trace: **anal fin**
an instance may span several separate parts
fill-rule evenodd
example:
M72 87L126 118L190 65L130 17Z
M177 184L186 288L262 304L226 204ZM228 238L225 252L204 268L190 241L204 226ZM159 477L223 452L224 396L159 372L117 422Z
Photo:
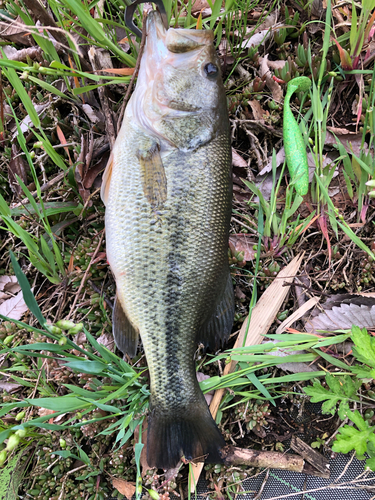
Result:
M132 325L123 309L119 299L116 297L112 317L112 329L114 340L118 349L132 357L134 357L137 351L139 335L139 331Z
M234 295L232 280L229 270L226 270L227 277L224 291L218 298L216 306L212 315L201 327L197 337L197 342L201 342L206 347L210 347L211 349L215 349L220 345L224 344L230 335L233 324L235 308Z

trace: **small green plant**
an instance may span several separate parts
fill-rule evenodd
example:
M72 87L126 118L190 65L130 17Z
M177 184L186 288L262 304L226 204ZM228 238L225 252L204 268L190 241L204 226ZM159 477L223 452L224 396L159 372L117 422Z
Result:
M294 181L286 188L285 203L283 210L279 213L276 208L278 194L283 176L285 165L283 167L278 181L276 181L276 154L273 150L272 165L273 185L274 187L271 192L271 196L269 201L265 200L264 196L257 186L252 182L242 179L246 186L258 197L265 216L264 231L264 237L273 239L272 247L280 249L285 246L292 245L303 232L314 215L314 211L305 221L300 221L299 216L293 221L291 220L303 201L303 197L294 191Z
M346 367L349 374L337 375L327 374L325 380L327 387L323 386L319 381L315 381L312 387L307 387L303 389L311 398L311 402L323 402L322 413L334 414L337 408L340 419L348 418L356 427L346 425L341 428L332 448L336 452L347 453L355 449L358 459L363 460L366 452L370 457L365 464L370 468L375 471L375 426L371 424L374 414L371 408L365 408L373 403L373 397L362 394L362 403L365 409L363 418L357 409L353 412L350 408L352 404L359 400L358 391L364 382L375 379L375 339L364 329L353 326L351 332L351 337L354 343L352 351L354 357L359 364L347 365L336 359L334 364L341 368Z
M342 44L348 39L348 35L344 35L337 40L334 39L339 51L342 68L345 70L359 69L360 65L360 58L363 48L364 43L368 41L369 34L375 19L375 11L371 16L371 12L375 9L375 0L364 0L359 4L352 2L352 16L350 26L349 45L349 49L343 49ZM357 6L361 6L360 17L357 16Z
M293 17L290 16L288 8L285 5L285 22L286 28L277 29L274 34L274 39L277 45L279 46L283 45L285 41L288 36L297 36L296 31L296 27L298 23L299 19L299 13L296 11Z
M366 460L366 466L372 470L375 470L375 426L371 426L368 421L362 417L358 410L352 411L348 410L346 415L348 418L356 427L347 425L341 428L333 445L332 448L334 452L348 453L353 450L356 452L356 455L359 460L364 460L365 458L364 454L367 453L371 457Z
M147 409L149 393L142 375L142 370L137 371L122 359L102 345L80 324L76 325L65 321L59 322L55 325L48 324L41 312L25 276L22 272L13 254L11 254L12 263L26 303L41 325L43 329L32 327L20 321L12 320L0 314L1 319L11 321L20 327L53 341L53 343L41 342L10 347L1 340L2 354L10 353L48 361L58 360L67 368L81 374L88 374L91 378L91 387L87 389L70 384L64 384L68 394L62 396L54 395L40 398L31 397L19 402L12 402L0 404L0 419L3 415L14 412L17 416L21 408L22 419L17 425L3 426L0 436L0 444L6 440L10 441L14 449L25 442L40 429L61 431L79 429L96 423L115 418L114 422L100 432L106 435L116 433L115 445L120 447L129 440L137 426L142 422ZM24 419L23 409L31 407L43 408L54 411L54 417L68 413L72 415L63 423L58 425L48 423L51 414L32 419ZM79 346L68 337L82 329L91 348L85 349ZM72 456L69 450L61 450L58 454L66 458ZM98 409L102 410L105 414L92 417L90 413ZM107 378L110 382L105 385L96 378L96 376ZM87 459L81 451L79 459L86 463ZM14 377L10 368L9 374L14 380L23 381ZM68 331L64 336L62 328ZM85 416L91 417L86 420Z
M375 79L375 67L372 73L372 77L367 104L364 110L365 112L360 152L358 157L353 151L349 154L340 140L336 136L337 145L343 164L343 173L345 180L348 193L353 202L356 202L358 207L358 214L357 219L365 223L367 210L370 203L370 198L374 197L374 191L375 163L371 151L373 147L375 134L375 125L373 117L373 111L375 103L374 81ZM367 152L365 146L368 141L368 145Z

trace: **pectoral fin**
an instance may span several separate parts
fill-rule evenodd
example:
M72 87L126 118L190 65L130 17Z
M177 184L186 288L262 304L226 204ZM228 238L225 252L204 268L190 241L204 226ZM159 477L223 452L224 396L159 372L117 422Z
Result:
M161 157L159 144L157 142L150 140L143 143L138 152L138 157L141 168L143 190L146 197L153 209L160 208L162 207L167 197L167 181L164 168Z
M235 308L233 286L230 272L226 270L227 277L224 292L219 296L213 315L202 326L197 338L197 342L201 342L207 347L214 349L225 342L230 335L233 324Z
M125 353L129 355L129 357L134 357L137 351L139 332L131 323L125 313L117 296L116 297L112 317L112 330L114 339L117 347L125 354Z

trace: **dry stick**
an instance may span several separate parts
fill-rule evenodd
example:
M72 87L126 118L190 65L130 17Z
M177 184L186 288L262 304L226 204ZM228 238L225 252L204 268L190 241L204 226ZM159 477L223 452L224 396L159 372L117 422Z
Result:
M258 500L260 499L263 492L265 486L268 480L270 472L270 470L268 469L263 480L261 487L260 487L258 492L254 498L253 500Z
M105 87L99 85L98 92L102 110L105 117L105 126L108 139L112 150L116 139L116 133L114 125L113 116L106 93ZM88 55L93 69L95 74L98 74L99 71L103 69L99 65L97 61L96 52L96 48L92 47L88 50Z
M146 40L146 22L147 16L144 12L142 24L142 36L141 43L139 48L137 62L131 79L129 83L119 115L117 123L117 133L119 133L121 127L124 114L127 103L130 97L131 91L140 66L142 56Z
M221 450L221 454L225 465L229 466L244 465L261 468L266 468L272 466L272 468L280 469L298 472L302 472L305 464L304 460L301 456L270 451L262 451L238 448L231 445L228 445Z
M55 184L62 180L67 172L63 171L55 177L40 187L41 192L43 192L47 190ZM11 208L16 208L21 206L29 202L29 198L25 198ZM29 194L31 194L31 196L35 198L38 194L37 190Z
M248 316L242 326L234 348L259 344L263 341L263 336L267 333L277 314L289 291L289 287L283 285L292 283L298 271L302 258L301 254L292 260L285 268L281 270L271 285L267 288L254 308L252 312L249 326L249 317ZM217 389L210 404L210 410L213 417L215 419L222 399L226 389ZM201 473L203 469L204 463L199 463L196 465L192 463L192 470L194 477L191 481L192 488L191 492L195 491L194 484L197 484ZM234 372L237 362L233 361L225 367L223 375ZM273 467L272 461L268 466Z
M92 263L96 257L104 237L104 229L103 231L100 240L96 248L94 253L91 258L90 262L86 270L75 298L72 306L70 310L69 314L66 319L70 319L72 315L77 302L80 295L81 291L85 284L88 273L91 267Z
M325 458L322 454L315 450L306 443L301 439L295 435L293 435L291 443L291 449L300 455L305 460L314 466L315 469L325 476L329 478L329 460Z

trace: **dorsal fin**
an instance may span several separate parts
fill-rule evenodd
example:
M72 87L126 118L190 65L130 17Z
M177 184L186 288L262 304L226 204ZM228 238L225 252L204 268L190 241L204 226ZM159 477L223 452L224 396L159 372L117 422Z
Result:
M233 323L235 309L233 283L229 270L226 267L225 271L226 277L226 284L222 294L218 297L215 309L212 315L201 328L197 337L197 342L203 343L205 347L209 347L213 350L224 344L230 335Z

